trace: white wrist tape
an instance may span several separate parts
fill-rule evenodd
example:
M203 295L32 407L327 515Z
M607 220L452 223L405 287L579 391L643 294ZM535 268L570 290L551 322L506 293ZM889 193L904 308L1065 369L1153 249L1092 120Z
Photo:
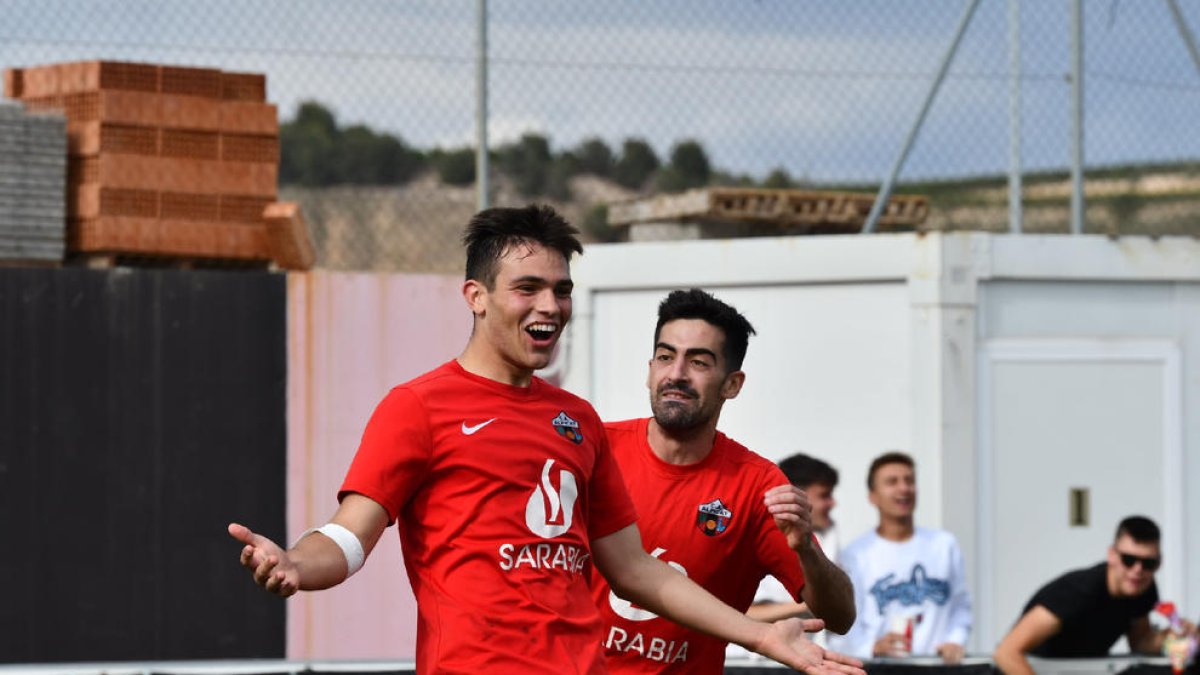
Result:
M355 534L343 526L331 522L320 527L307 530L297 539L297 543L305 537L314 532L319 532L329 538L339 546L343 553L347 564L347 579L354 574L362 567L365 560L365 555L361 543Z

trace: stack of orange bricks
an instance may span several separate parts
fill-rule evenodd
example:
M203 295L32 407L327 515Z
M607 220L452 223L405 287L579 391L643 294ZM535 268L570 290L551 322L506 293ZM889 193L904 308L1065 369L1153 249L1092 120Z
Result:
M68 126L68 251L80 254L274 262L287 269L305 269L312 266L313 253L302 218L294 205L276 204L279 140L276 106L267 103L265 75L197 68L121 62L90 61L5 70L5 93L32 110L63 110Z

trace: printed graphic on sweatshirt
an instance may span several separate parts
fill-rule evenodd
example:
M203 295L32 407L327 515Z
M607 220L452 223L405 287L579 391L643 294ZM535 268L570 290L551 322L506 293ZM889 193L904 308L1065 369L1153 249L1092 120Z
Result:
M922 565L918 564L913 567L910 577L902 580L896 580L896 575L890 574L876 581L870 589L871 595L875 598L880 616L885 614L887 606L894 602L904 607L920 606L927 599L938 605L945 605L950 599L950 582L946 580L929 577Z

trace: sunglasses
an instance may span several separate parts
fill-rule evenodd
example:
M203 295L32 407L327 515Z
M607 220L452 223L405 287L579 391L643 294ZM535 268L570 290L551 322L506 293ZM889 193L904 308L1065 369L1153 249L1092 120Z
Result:
M1157 557L1142 557L1127 553L1117 552L1121 562L1126 568L1132 569L1135 564L1140 564L1145 571L1149 572L1153 572L1157 570L1161 563L1161 558Z

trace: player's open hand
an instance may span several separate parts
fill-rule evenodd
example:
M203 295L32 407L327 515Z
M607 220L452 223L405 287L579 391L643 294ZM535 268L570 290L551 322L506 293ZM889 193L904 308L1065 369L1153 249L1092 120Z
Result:
M248 528L235 522L228 525L229 534L245 545L241 552L240 559L241 565L252 572L255 582L269 592L284 597L288 597L296 593L299 587L299 572L284 550L268 538L254 533Z
M852 657L824 649L814 643L807 637L806 633L818 631L824 627L824 622L819 619L787 619L772 624L758 652L802 672L814 675L865 675L861 661Z
M790 546L796 551L801 545L811 545L813 533L812 526L812 507L804 491L793 485L788 484L775 487L764 493L764 503L779 529L786 535Z

